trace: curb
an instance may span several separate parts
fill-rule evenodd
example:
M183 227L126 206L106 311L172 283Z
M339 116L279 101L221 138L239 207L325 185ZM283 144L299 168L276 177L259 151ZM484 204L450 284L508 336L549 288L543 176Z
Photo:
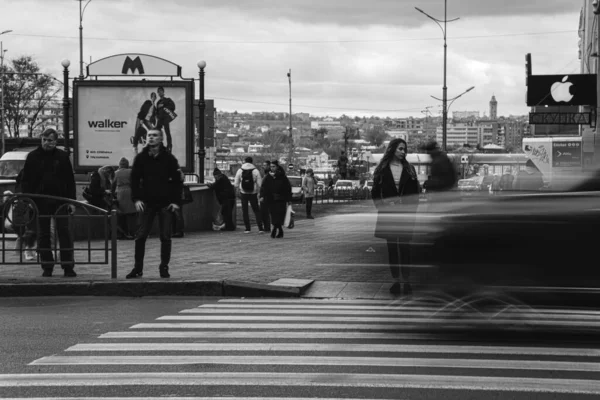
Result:
M137 280L135 281L100 282L40 283L35 282L13 283L0 283L0 297L68 296L115 296L132 297L155 296L187 296L246 297L300 297L300 288L253 283L240 281L226 281L216 280L212 281L200 280L167 281L161 280Z

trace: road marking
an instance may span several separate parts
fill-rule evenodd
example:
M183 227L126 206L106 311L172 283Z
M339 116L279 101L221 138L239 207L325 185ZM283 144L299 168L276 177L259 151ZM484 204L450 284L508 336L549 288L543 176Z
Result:
M321 357L305 356L209 356L203 355L201 356L74 356L49 356L33 361L28 365L181 365L212 364L235 365L294 365L317 366L364 366L397 367L450 368L483 369L529 370L575 371L584 372L600 372L600 363L586 362L543 361L521 360L467 359L443 358L439 359L429 358L356 357L337 357L325 356Z
M425 333L421 334L382 333L362 332L308 332L304 331L300 332L262 331L257 332L231 331L125 331L119 332L108 332L98 337L101 339L114 339L135 338L139 339L146 338L150 339L161 338L182 338L229 339L233 338L238 339L333 339L354 340L358 339L367 340L457 340L458 338L451 339L447 334L443 336Z
M544 379L536 378L439 375L382 374L325 373L275 373L271 372L249 373L213 372L169 373L168 372L138 373L72 373L50 374L12 374L0 375L0 387L29 387L122 386L254 386L357 387L382 388L449 389L518 392L563 393L576 393L600 395L600 382L595 380L575 379Z
M2 398L2 400L80 400L166 400L164 399L173 400L258 400L256 399L265 400L393 400L391 399L347 398L325 398L303 397L259 397L198 397L166 397L161 397L65 397L50 397L36 398L32 397L22 398Z
M559 348L537 347L449 345L406 345L384 344L368 344L358 343L350 345L346 343L164 343L91 343L77 344L66 349L65 351L154 351L158 352L177 351L206 351L210 352L219 351L265 351L298 352L302 351L309 352L375 352L398 353L485 354L563 356L580 357L600 357L600 349L582 348Z

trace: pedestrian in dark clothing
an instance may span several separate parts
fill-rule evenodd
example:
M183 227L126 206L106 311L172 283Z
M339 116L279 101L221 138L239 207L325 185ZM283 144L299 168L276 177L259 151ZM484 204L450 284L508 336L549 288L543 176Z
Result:
M179 208L178 208L173 211L172 226L172 238L184 238L184 226L183 203L181 203ZM184 185L185 179L185 175L181 169L177 172L179 172L181 185Z
M457 174L453 164L448 157L446 153L441 150L436 142L432 142L425 146L425 150L431 157L430 172L428 180L422 185L428 194L433 194L451 190L455 188L457 181ZM432 199L436 198L435 195L428 198Z
M263 230L270 233L270 228L271 224L270 217L270 212L267 204L262 197L259 197L259 202L261 218L262 222ZM263 162L263 169L261 172L261 176L263 180L269 174L270 170L271 163L268 159Z
M400 277L400 271L404 280L404 294L412 294L409 278L410 272L407 266L411 264L410 253L410 242L413 234L415 215L419 200L420 187L415 169L406 159L408 145L403 139L398 138L391 141L374 173L373 184L371 195L378 212L375 234L375 237L386 239L391 273L393 278L396 282L390 287L390 292L394 294L401 294Z
M528 159L525 166L525 170L519 171L514 181L514 190L523 191L540 191L544 185L543 176L539 169L535 166L534 162L530 159Z
M135 261L134 268L125 278L137 278L143 276L143 266L146 240L150 232L155 216L158 215L158 219L161 245L159 272L161 278L170 278L169 265L171 253L171 235L173 212L180 207L182 187L178 161L163 145L163 135L161 130L150 130L147 135L147 145L134 159L131 176L132 198L135 204L137 211L141 213L141 225L136 235L135 242Z
M235 231L235 226L232 213L236 197L234 188L228 177L223 174L221 170L215 168L213 172L214 179L214 183L208 183L208 186L214 190L217 200L221 206L221 213L225 226L225 230L231 231Z
M338 160L338 166L339 174L341 178L339 179L346 179L347 175L347 171L348 157L346 156L344 151L342 151L340 156Z
M499 187L500 191L510 191L513 189L514 177L512 174L512 170L509 166L504 174L500 177Z
M266 176L261 187L260 196L268 205L270 212L271 222L273 226L271 233L271 238L282 238L284 235L282 227L284 222L287 206L291 205L292 195L291 185L285 173L284 169L280 166L278 161L271 161L271 172Z
M37 194L76 199L76 188L72 165L66 152L56 148L58 135L55 129L46 129L41 135L41 145L28 154L23 170L22 187L23 193ZM74 211L74 206L59 200L49 199L34 199L39 212L38 250L44 277L52 276L55 261L51 247L51 221L54 216L60 247L60 260L65 277L73 277L77 276L74 270L73 243L69 229L69 222L67 216Z
M120 238L133 239L135 231L135 218L137 211L131 197L131 174L132 170L129 167L129 162L127 158L122 157L119 162L119 169L115 172L115 176L112 185L112 192L116 202Z

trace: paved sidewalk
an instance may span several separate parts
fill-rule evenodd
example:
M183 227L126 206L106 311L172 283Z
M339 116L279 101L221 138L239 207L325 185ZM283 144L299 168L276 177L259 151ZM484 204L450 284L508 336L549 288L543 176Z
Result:
M148 238L143 279L126 280L125 275L133 268L134 241L118 241L118 279L110 279L110 265L76 265L77 278L63 278L61 268L56 266L53 278L42 278L40 264L16 265L0 265L0 296L58 294L135 295L180 294L252 296L294 296L338 298L394 298L388 291L392 283L388 266L385 242L372 236L376 219L371 202L344 205L344 214L296 220L295 229L285 229L284 239L272 239L269 234L259 234L255 226L250 234L244 234L242 226L233 232L216 232L212 231L187 233L184 238L173 239L172 260L170 264L171 279L160 279L158 272L160 244L158 237ZM77 251L75 259L87 258L87 253ZM103 259L103 252L98 252L93 259Z

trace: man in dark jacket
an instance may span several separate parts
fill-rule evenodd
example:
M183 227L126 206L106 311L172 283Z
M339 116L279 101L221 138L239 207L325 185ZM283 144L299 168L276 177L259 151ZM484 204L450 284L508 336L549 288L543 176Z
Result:
M426 189L427 193L436 193L447 191L452 189L455 187L457 180L457 173L452 163L446 154L439 147L436 142L432 142L425 146L425 149L429 155L430 153L431 159L429 179L424 183L423 187Z
M158 215L161 246L161 250L159 270L161 278L170 278L169 271L168 273L171 251L171 236L173 212L180 207L182 186L178 161L163 145L163 135L161 130L150 130L147 135L147 145L134 159L131 176L132 198L137 210L141 213L141 225L136 235L135 244L135 264L133 270L125 277L129 279L141 277L143 273L143 264L145 252L145 244L153 223L155 215Z
M164 126L164 132L166 136L166 148L170 153L172 150L172 138L170 128L170 123L174 120L177 115L175 113L175 104L171 98L165 97L164 91L164 87L158 87L157 91L159 99L156 105L156 110L157 114L156 119L157 120L156 129L162 129Z
M225 230L232 231L236 229L233 219L233 208L235 205L235 191L233 185L227 176L225 176L218 168L214 168L213 175L215 180L214 183L209 183L208 186L214 189L217 200L221 206L221 213L225 226Z
M27 156L23 171L22 184L22 193L48 195L76 200L76 189L73 169L67 153L55 147L58 137L56 130L47 128L41 135L41 145ZM65 277L75 277L73 251L73 242L70 234L68 216L73 210L74 206L54 199L35 199L39 212L38 250L44 277L52 276L55 261L51 247L51 235L50 230L52 217L54 217L60 246L60 258Z

